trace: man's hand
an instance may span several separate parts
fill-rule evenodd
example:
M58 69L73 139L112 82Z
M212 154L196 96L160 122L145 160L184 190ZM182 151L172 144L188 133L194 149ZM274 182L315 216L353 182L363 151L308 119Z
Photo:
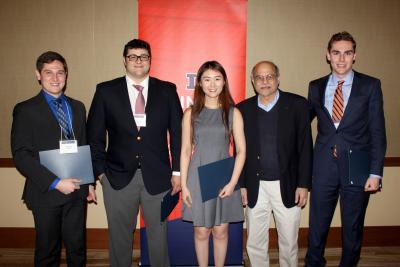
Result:
M91 202L95 202L93 203L97 204L97 198L94 186L93 185L89 185L89 192L87 197L87 201L90 203Z
M364 191L369 192L375 192L380 189L380 179L376 177L369 177L366 182L364 189Z
M245 188L240 188L241 193L241 197L243 206L247 206L248 202L247 193L247 189Z
M98 177L98 179L100 183L101 184L102 184L105 174L106 173L101 173Z
M187 187L183 187L182 190L182 198L184 205L185 205L190 208L192 205L192 200L189 189Z
M79 184L80 182L80 180L75 178L64 178L66 179L61 179L57 184L55 188L56 189L62 193L66 195L70 194L71 193L80 188Z
M295 203L296 203L298 207L304 207L306 205L307 201L308 193L308 189L306 188L302 188L298 187L295 192Z
M173 195L179 192L180 190L181 192L181 181L180 176L172 175L171 179L172 189L173 189L171 193L171 195Z

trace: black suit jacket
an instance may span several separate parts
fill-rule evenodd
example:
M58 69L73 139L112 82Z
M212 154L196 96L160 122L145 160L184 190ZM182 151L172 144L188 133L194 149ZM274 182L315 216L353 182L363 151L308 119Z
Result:
M44 96L41 91L37 96L17 104L14 109L11 136L11 145L14 162L17 169L26 179L22 199L30 206L55 206L63 204L75 198L86 198L88 191L88 185L81 186L81 188L68 195L63 194L57 190L49 190L49 186L56 179L56 175L40 164L39 157L39 151L57 149L59 148L60 134L60 128L58 123L46 101ZM86 145L86 113L84 105L80 102L71 98L68 98L72 111L74 133L79 145Z
M295 191L297 187L310 188L311 183L312 142L310 123L308 115L308 108L306 99L297 95L280 91L280 96L277 103L278 113L278 131L277 135L278 141L278 157L280 169L280 184L282 199L285 206L289 208L295 206ZM246 141L246 161L240 179L241 187L247 188L248 196L248 205L251 209L256 205L258 197L261 167L260 160L260 142L263 142L263 137L259 136L257 95L256 95L238 104L238 107L243 116Z
M140 162L145 188L151 194L158 194L170 188L172 171L179 171L181 139L181 128L182 110L175 84L150 77L145 111L147 116L146 127L142 127L139 132L135 123L129 99L125 76L116 79L98 84L88 116L88 139L91 146L94 171L96 176L105 173L113 189L123 189L132 179ZM172 169L170 161L169 151L171 152L172 162ZM170 143L170 150L168 146L168 132ZM107 135L108 133L108 145L106 150Z
M383 166L386 149L386 143L385 122L383 108L383 100L380 80L355 71L353 81L350 97L342 119L337 129L335 127L331 117L328 111L325 107L325 92L329 77L329 75L310 82L308 99L310 106L311 121L314 117L318 117L318 134L316 140L314 151L315 156L314 161L313 175L316 182L318 182L318 177L330 175L328 171L332 162L332 147L336 145L338 153L338 158L339 168L343 176L347 177L348 171L348 151L351 149L369 151L371 160L370 173L383 176Z

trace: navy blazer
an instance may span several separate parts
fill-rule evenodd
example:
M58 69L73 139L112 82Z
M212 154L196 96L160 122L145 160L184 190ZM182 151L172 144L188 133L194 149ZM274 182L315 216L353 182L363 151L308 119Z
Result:
M17 169L26 179L22 199L30 206L54 206L61 205L75 198L86 198L88 191L88 185L81 185L80 189L75 191L71 194L65 195L57 190L49 190L50 185L58 177L42 165L39 160L39 151L57 149L59 148L60 134L60 127L41 91L39 94L34 97L16 105L13 112L13 120L11 134L11 146L14 162ZM80 102L71 98L67 97L73 113L73 130L79 146L86 144L86 113L84 105Z
M337 146L339 169L343 178L348 172L348 153L350 149L369 151L371 160L370 169L370 173L383 176L383 166L386 149L386 141L385 122L383 108L383 99L380 80L355 71L354 72L354 78L349 99L341 121L337 129L335 127L332 119L328 111L324 106L325 98L325 92L329 75L310 82L309 89L308 99L310 106L310 114L311 120L318 117L318 133L315 144L314 153L314 162L313 173L315 181L318 182L318 177L329 175L330 166L333 162L332 151L332 147Z
M278 108L278 130L277 135L278 141L278 156L280 171L280 185L282 200L285 206L289 208L295 206L295 191L297 187L306 188L311 188L312 143L311 128L308 113L308 107L306 99L298 95L290 93L284 92L280 90L280 96L275 108ZM247 188L248 196L248 205L251 209L256 205L258 197L260 174L262 170L260 162L261 150L260 142L263 142L263 137L259 136L257 95L256 95L236 105L242 114L244 123L244 129L246 140L246 161L240 177L240 181L241 187Z
M171 188L171 179L172 171L179 171L181 139L181 128L182 110L176 88L174 84L151 77L149 79L148 95L145 110L147 118L146 127L142 127L138 132L132 111L127 88L126 76L98 84L96 90L89 113L87 126L89 143L91 147L94 172L96 176L105 173L113 189L121 189L128 185L135 173L140 162L144 183L147 191L152 195L160 193ZM169 133L170 150L168 146L168 135ZM171 151L172 167L169 153Z

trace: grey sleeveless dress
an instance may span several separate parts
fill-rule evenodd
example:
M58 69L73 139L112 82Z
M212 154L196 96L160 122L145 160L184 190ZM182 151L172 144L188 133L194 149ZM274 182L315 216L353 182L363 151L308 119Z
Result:
M226 134L226 130L223 122L221 109L209 109L204 106L197 119L194 126L194 142L195 146L193 155L189 165L187 183L192 199L192 208L183 205L183 220L188 221L192 221L194 226L200 226L210 228L216 225L220 225L224 223L235 222L239 222L244 220L243 210L240 193L240 190L235 190L231 196L223 199L219 198L209 200L203 203L201 197L198 172L198 167L209 163L229 157L229 139ZM230 130L232 126L233 106L230 111L229 118Z

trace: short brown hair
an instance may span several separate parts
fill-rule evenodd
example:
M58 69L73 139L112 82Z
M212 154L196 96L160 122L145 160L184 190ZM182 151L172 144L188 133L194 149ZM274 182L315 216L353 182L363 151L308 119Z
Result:
M60 54L56 52L52 51L49 51L45 52L38 57L36 63L36 68L39 73L41 72L45 63L49 64L56 60L61 62L63 64L64 70L67 74L68 72L68 67L65 58Z
M352 42L352 44L354 52L356 51L356 42L351 34L346 31L341 31L343 32L334 33L336 34L332 35L331 39L329 40L327 50L330 51L334 42L341 41L348 41Z

